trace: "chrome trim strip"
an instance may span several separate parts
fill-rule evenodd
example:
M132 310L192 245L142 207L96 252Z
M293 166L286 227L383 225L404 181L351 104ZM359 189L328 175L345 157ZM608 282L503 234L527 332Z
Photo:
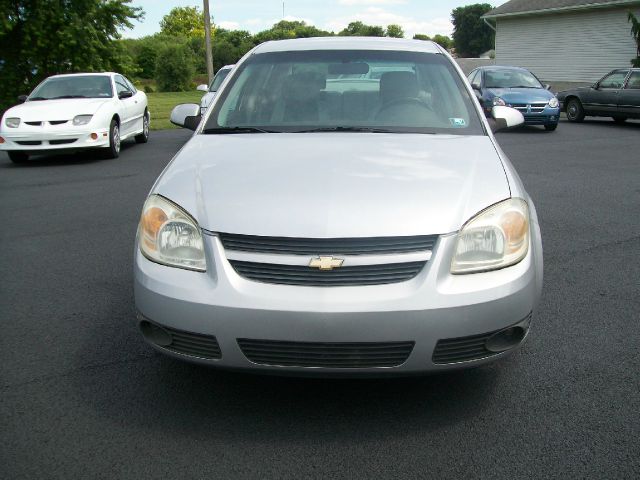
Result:
M334 258L344 259L343 267L350 266L379 265L425 261L429 261L432 255L432 251L423 251L399 254L375 255L336 255ZM311 260L315 256L305 255L287 255L256 253L240 251L225 250L226 256L228 260L258 263L277 264L300 266L308 266Z

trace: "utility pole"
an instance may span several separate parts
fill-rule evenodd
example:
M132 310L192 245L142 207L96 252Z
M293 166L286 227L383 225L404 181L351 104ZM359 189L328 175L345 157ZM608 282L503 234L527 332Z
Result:
M209 0L203 0L204 6L205 39L206 59L208 79L210 85L213 79L213 63L212 58L211 35L211 20L209 6Z

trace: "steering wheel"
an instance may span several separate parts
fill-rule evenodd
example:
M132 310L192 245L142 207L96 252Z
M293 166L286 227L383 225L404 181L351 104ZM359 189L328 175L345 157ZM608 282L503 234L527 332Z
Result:
M392 100L384 104L379 110L376 115L376 118L380 117L383 112L397 106L404 105L408 105L417 106L424 109L432 111L434 110L431 107L418 98L410 97L400 97Z

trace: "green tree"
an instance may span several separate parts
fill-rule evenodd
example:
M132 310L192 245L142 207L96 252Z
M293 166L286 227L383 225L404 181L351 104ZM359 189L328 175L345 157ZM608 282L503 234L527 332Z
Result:
M432 40L447 50L453 47L453 42L452 40L449 36L437 34L433 36Z
M254 36L254 44L258 44L266 41L299 38L305 38L331 35L331 33L319 29L312 25L308 25L303 21L290 21L282 20L274 25L271 29L260 32Z
M424 34L415 34L413 37L414 40L430 41L431 39L428 35Z
M362 36L385 37L385 28L378 26L373 26L367 25L360 21L352 22L345 28L337 35L344 36Z
M628 21L632 24L631 29L631 33L637 45L637 57L631 61L633 67L640 67L640 22L630 10L628 16Z
M175 7L166 15L162 19L160 23L161 34L177 37L189 37L204 38L204 13L197 7Z
M454 26L453 41L458 56L463 57L476 57L494 47L495 37L495 32L487 25L486 25L481 17L493 8L490 4L482 3L484 4L474 4L456 8L452 12L452 21Z
M194 75L193 58L192 52L186 44L168 44L158 52L155 76L159 90L167 92L184 91L191 89L191 83Z
M403 28L399 25L395 24L390 24L392 25L388 25L385 34L385 36L395 38L404 38L404 32Z
M40 81L53 74L86 71L116 70L129 75L135 72L135 65L124 46L119 41L121 28L133 26L130 20L143 18L142 9L130 6L131 0L0 0L0 11L5 12L0 20L0 69L2 80L0 91L0 111L15 103L17 95L30 92Z

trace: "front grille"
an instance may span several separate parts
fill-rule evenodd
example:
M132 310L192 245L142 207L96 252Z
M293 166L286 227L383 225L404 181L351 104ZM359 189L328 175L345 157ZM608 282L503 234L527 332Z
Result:
M329 238L325 239L311 238L276 237L259 236L219 233L219 237L225 249L237 251L299 255L368 255L402 253L430 250L434 247L438 235L422 236L350 238Z
M238 339L238 344L244 354L251 362L259 364L277 366L317 367L334 368L367 368L399 366L405 362L411 353L414 346L414 341L394 342L360 343L333 343L299 342L245 339Z
M433 363L438 364L447 364L480 359L496 355L503 352L494 352L489 350L485 347L487 339L501 330L496 330L487 333L463 337L438 340L432 356ZM528 322L531 318L531 314L520 323Z
M40 141L16 141L17 144L25 146L33 146L40 145L43 143Z
M409 280L417 276L424 266L426 261L346 267L324 271L315 269L305 266L249 262L230 260L231 264L238 274L248 279L265 283L302 286L321 286L326 287L375 285L397 283Z
M73 143L78 139L61 139L57 140L50 140L49 143L51 145L56 145L69 144Z
M161 347L174 352L197 357L209 359L221 359L221 351L218 343L216 337L183 331L167 327L162 328L171 334L172 342L170 345Z
M527 112L529 104L530 106L530 113L541 113L546 107L548 103L538 103L526 104L520 103L510 104L513 108L517 109L523 113Z
M59 120L57 121L50 121L48 122L52 125L60 125L68 122L68 120Z
M31 122L27 121L26 124L32 126L41 126L42 124L42 122L40 121L33 121Z

